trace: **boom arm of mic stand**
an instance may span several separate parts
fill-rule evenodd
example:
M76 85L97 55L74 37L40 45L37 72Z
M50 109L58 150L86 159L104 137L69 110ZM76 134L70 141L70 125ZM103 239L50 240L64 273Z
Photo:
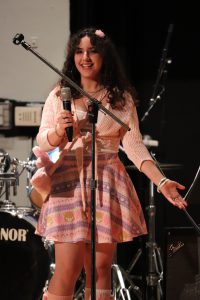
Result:
M13 42L15 45L19 45L21 44L26 50L31 52L43 62L47 65L53 70L60 76L64 79L73 87L83 95L87 97L90 101L98 106L98 108L106 114L113 118L115 121L122 125L125 129L129 131L130 129L129 127L118 118L111 112L102 105L101 102L94 98L90 96L87 92L82 89L73 81L67 76L61 72L54 66L40 55L39 53L34 50L33 49L28 43L24 41L24 37L23 34L16 34L14 38L13 37Z

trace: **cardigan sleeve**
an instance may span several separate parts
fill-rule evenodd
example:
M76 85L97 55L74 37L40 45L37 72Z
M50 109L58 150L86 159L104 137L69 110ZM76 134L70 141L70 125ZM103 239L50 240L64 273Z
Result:
M55 118L58 108L59 110L60 103L59 99L57 95L58 88L55 88L55 89L51 91L46 100L43 109L40 127L38 133L36 137L36 140L38 144L42 150L48 152L56 148L53 146L49 143L48 138L48 132L50 128L54 128L55 126Z
M141 169L142 163L147 160L149 160L153 161L153 160L148 150L144 144L142 138L142 136L140 132L139 125L138 117L136 107L131 98L127 96L126 112L129 117L125 120L129 120L127 124L130 128L130 130L125 132L122 130L121 134L122 136L122 141L123 147L128 157L135 165L140 171Z

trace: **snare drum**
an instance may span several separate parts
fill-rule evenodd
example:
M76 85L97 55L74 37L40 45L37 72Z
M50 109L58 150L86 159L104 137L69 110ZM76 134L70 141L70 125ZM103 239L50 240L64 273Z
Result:
M52 246L45 247L44 243L41 237L35 234L36 220L33 209L24 207L16 207L18 208L8 209L0 208L0 264L1 268L0 279L1 286L0 291L0 299L19 300L39 300L41 298L46 281L50 278L51 274L50 270L50 266L52 262Z

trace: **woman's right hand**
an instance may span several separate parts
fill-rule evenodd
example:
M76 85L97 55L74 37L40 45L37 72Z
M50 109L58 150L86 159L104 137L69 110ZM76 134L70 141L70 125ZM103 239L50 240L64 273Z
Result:
M65 130L68 126L69 127L73 126L73 116L71 112L67 110L63 110L59 112L58 113L56 116L56 130L58 134L59 135L61 136L65 134Z

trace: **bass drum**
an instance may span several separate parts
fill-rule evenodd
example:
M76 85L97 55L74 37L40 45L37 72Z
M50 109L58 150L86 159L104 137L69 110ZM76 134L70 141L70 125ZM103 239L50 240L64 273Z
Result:
M0 299L19 300L37 300L42 299L43 289L51 274L50 268L53 256L52 247L45 247L45 244L40 236L35 235L36 218L34 215L34 210L29 208L19 207L21 208L8 209L0 208L0 264L1 268L0 279L1 286L0 291Z

